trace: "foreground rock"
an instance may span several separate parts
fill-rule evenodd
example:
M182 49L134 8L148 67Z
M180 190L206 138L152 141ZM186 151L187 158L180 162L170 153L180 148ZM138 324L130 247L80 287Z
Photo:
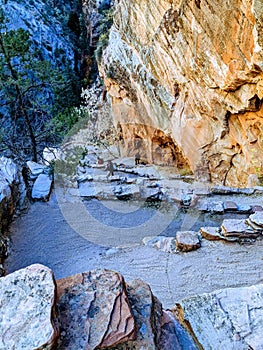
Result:
M139 279L134 280L126 284L122 276L116 272L105 270L97 270L80 274L57 281L58 285L58 306L61 328L61 335L57 349L78 350L104 349L119 350L165 350L196 349L192 340L183 329L178 330L180 327L174 318L163 311L160 301L153 295L149 285ZM181 347L182 339L186 340L187 347Z
M263 284L253 286L240 288L230 288L216 291L212 293L197 296L181 301L178 307L180 321L190 330L202 349L211 349L215 350L228 349L244 350L251 349L259 350L263 348L262 328L263 326Z
M52 271L45 266L36 264L15 272L5 277L0 278L0 303L1 307L0 324L0 350L18 350L23 349L27 350L38 349L50 350L54 346L58 333L56 325L55 310L55 283Z
M83 349L94 349L113 346L134 339L135 333L135 322L131 311L123 278L120 274L106 270L96 270L96 271L80 274L64 279L58 281L58 306L61 325L61 333L59 349L78 350Z

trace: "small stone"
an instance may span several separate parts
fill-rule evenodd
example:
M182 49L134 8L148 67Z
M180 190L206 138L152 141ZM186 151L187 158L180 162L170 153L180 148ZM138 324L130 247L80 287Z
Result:
M194 231L178 231L176 234L176 248L181 251L185 252L189 252L190 251L195 250L201 247L201 245L198 233Z
M223 238L220 235L218 227L201 227L200 230L201 235L206 239L209 240L220 240Z
M159 250L169 253L174 253L176 252L176 248L175 237L158 236L156 237L145 237L142 241L143 244L147 246L153 247Z
M256 206L252 206L252 211L255 212L259 211L263 211L263 207L259 205L254 205Z
M237 211L238 207L236 203L232 201L226 201L223 203L224 209L227 212Z
M242 205L238 205L237 208L238 213L241 213L246 214L251 213L252 209L250 205L244 204L240 204Z
M140 194L140 190L139 186L135 185L121 185L115 187L114 192L115 196L119 199L138 198L139 198Z
M219 201L217 202L209 202L208 205L208 211L212 213L224 214L222 213L224 213L224 209L223 202Z

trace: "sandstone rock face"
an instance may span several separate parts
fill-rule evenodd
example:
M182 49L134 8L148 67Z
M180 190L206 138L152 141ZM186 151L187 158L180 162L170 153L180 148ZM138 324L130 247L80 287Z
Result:
M111 98L113 120L118 132L122 152L134 156L139 149L141 157L158 164L168 164L192 170L196 176L204 180L211 179L214 183L237 186L246 186L250 174L261 172L263 143L263 110L262 106L263 90L263 79L262 20L263 8L260 0L200 1L158 0L118 0L116 4L114 23L111 29L108 47L104 52L100 68L108 93Z
M251 349L262 349L263 345L262 331L263 321L263 284L253 286L240 288L230 288L216 291L212 293L197 296L184 300L180 302L179 311L180 319L186 326L191 324L191 330L202 349L211 349L215 350L228 349L244 350Z
M61 328L61 333L59 349L95 349L113 346L126 341L134 339L135 331L135 324L128 299L123 278L120 274L106 270L98 270L81 274L66 278L58 281L58 305Z
M36 264L15 272L5 277L0 278L0 303L1 307L0 324L0 348L3 350L18 350L23 349L27 350L38 349L52 349L55 343L58 334L56 324L54 304L55 306L55 283L52 271L48 268L42 265Z

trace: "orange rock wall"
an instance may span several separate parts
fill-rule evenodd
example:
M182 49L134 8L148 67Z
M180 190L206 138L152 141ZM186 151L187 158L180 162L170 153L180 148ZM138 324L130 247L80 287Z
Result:
M109 44L103 55L100 70L111 98L112 114L115 126L120 125L127 130L127 138L130 144L133 136L132 125L141 125L142 130L155 130L174 142L174 147L181 152L185 161L198 176L205 179L210 178L215 183L238 186L246 186L250 174L258 173L263 164L263 109L262 105L263 91L263 49L263 5L261 0L192 0L188 1L170 0L118 0L115 7L114 24L111 30ZM146 134L147 143L152 141L152 135Z

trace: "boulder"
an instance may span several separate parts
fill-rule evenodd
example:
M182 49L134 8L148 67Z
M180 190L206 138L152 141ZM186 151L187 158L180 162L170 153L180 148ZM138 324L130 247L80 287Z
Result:
M201 245L198 233L194 231L178 231L176 234L176 248L181 251L185 252L189 252L190 251L195 250L201 247Z
M183 300L177 305L179 318L181 322L193 335L200 345L200 348L217 350L226 349L240 350L255 349L263 349L263 343L262 333L263 323L263 284L252 286L251 287L229 288L209 293L196 296Z
M51 191L52 181L52 180L49 175L45 174L40 174L35 181L32 189L32 193L31 195L33 199L44 200L44 201L48 200Z
M116 272L105 270L98 270L80 274L57 281L58 291L58 307L61 326L61 334L58 349L76 350L87 349L93 349L116 346L121 343L134 339L135 333L135 323L128 298L124 281L122 276Z
M55 344L58 336L57 323L55 311L55 284L52 271L48 268L39 264L35 264L4 277L0 278L0 303L1 307L0 324L0 349L5 350L18 350L22 349L29 350L36 349L51 350Z

